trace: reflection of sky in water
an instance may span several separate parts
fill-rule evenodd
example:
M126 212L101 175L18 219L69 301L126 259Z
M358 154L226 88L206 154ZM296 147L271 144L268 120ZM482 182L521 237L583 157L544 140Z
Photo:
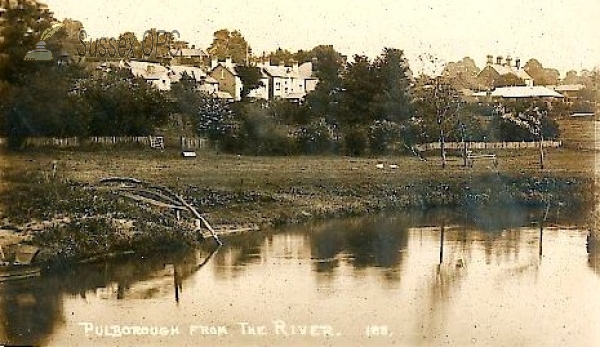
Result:
M175 265L161 263L161 259L149 261L146 267L126 264L124 269L95 267L91 272L102 273L109 282L97 282L106 288L99 291L89 278L87 288L71 284L69 290L55 286L59 292L52 294L58 304L52 307L61 324L46 330L48 345L55 346L82 344L94 346L118 345L123 346L206 345L231 346L496 346L592 346L600 343L598 303L596 297L600 289L600 277L595 274L596 268L589 261L585 246L585 232L577 229L545 228L543 239L543 255L539 257L539 228L535 226L483 232L474 226L464 227L452 221L445 222L443 262L439 264L441 217L427 216L429 226L421 227L415 216L402 215L394 218L347 219L291 228L286 233L249 235L233 239L213 257L206 266L195 272L195 267L207 254L187 255L179 258ZM328 324L343 335L329 338L267 336L255 337L240 335L237 322L265 324L271 333L275 319L281 319L290 324ZM140 324L177 325L182 333L174 337L131 337L115 338L85 337L80 322L129 325ZM231 335L222 337L190 336L188 329L191 324L227 325ZM367 339L364 334L366 324L385 324L393 332L392 336ZM173 271L177 270L182 282L178 304L174 299Z

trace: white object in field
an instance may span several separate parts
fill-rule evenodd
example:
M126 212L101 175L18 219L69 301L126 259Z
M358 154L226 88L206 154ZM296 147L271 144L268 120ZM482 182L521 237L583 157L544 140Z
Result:
M192 151L182 151L182 157L187 158L193 158L197 157L197 156L196 152Z
M379 169L384 169L384 164L380 163L375 166Z
M388 166L392 169L398 169L399 167L399 166L395 164L392 164Z

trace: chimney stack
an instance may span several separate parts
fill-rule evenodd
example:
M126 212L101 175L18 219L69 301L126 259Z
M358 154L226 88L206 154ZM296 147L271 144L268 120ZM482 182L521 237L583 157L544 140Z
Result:
M503 57L501 56L497 56L496 60L496 64L498 65L502 65L502 61Z
M510 56L511 55L507 55L506 60L505 58L506 62L506 65L507 67L511 67L512 59Z
M515 67L518 71L519 70L521 66L520 65L520 58L516 58L515 61Z
M232 59L231 57L226 57L225 62L225 67L229 69L233 68Z
M294 60L291 61L292 65L292 71L297 72L298 70L298 61Z
M214 69L218 64L218 58L216 57L212 57L211 62L211 66L210 64L211 69Z
M487 63L485 64L490 65L494 64L493 63L493 56L491 55L487 55Z

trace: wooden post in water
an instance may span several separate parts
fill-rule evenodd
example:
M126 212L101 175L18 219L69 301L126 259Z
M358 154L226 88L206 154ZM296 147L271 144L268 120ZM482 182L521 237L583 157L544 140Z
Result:
M443 261L444 242L445 225L443 223L441 227L440 242L440 247L439 260L439 264L441 265Z
M178 278L178 273L177 269L176 264L173 264L173 268L174 270L173 274L175 291L175 299L178 304L179 302L179 297L180 281Z
M547 219L550 207L549 201L546 205L546 209L545 210L544 215L539 224L540 228L539 243L539 258L541 259L543 251L543 232L544 224Z
M541 222L540 225L539 243L539 258L541 259L543 251L543 222Z

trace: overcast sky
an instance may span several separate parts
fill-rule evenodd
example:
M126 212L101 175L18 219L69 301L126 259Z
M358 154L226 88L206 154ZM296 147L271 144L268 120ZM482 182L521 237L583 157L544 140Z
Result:
M240 30L256 54L273 51L279 47L293 51L311 48L319 44L333 44L334 48L346 55L363 54L373 57L380 53L383 47L403 48L414 70L418 70L416 57L422 53L434 54L443 61L456 61L465 56L473 57L480 68L484 66L486 54L520 57L523 62L536 57L544 66L560 69L562 76L568 70L592 69L600 64L600 0L497 0L360 0L277 0L134 0L130 1L100 0L45 0L58 19L71 18L82 21L89 37L116 36L123 31L135 31L140 38L145 30L152 27L169 31L176 29L186 41L206 49L211 42L213 32L223 28Z

